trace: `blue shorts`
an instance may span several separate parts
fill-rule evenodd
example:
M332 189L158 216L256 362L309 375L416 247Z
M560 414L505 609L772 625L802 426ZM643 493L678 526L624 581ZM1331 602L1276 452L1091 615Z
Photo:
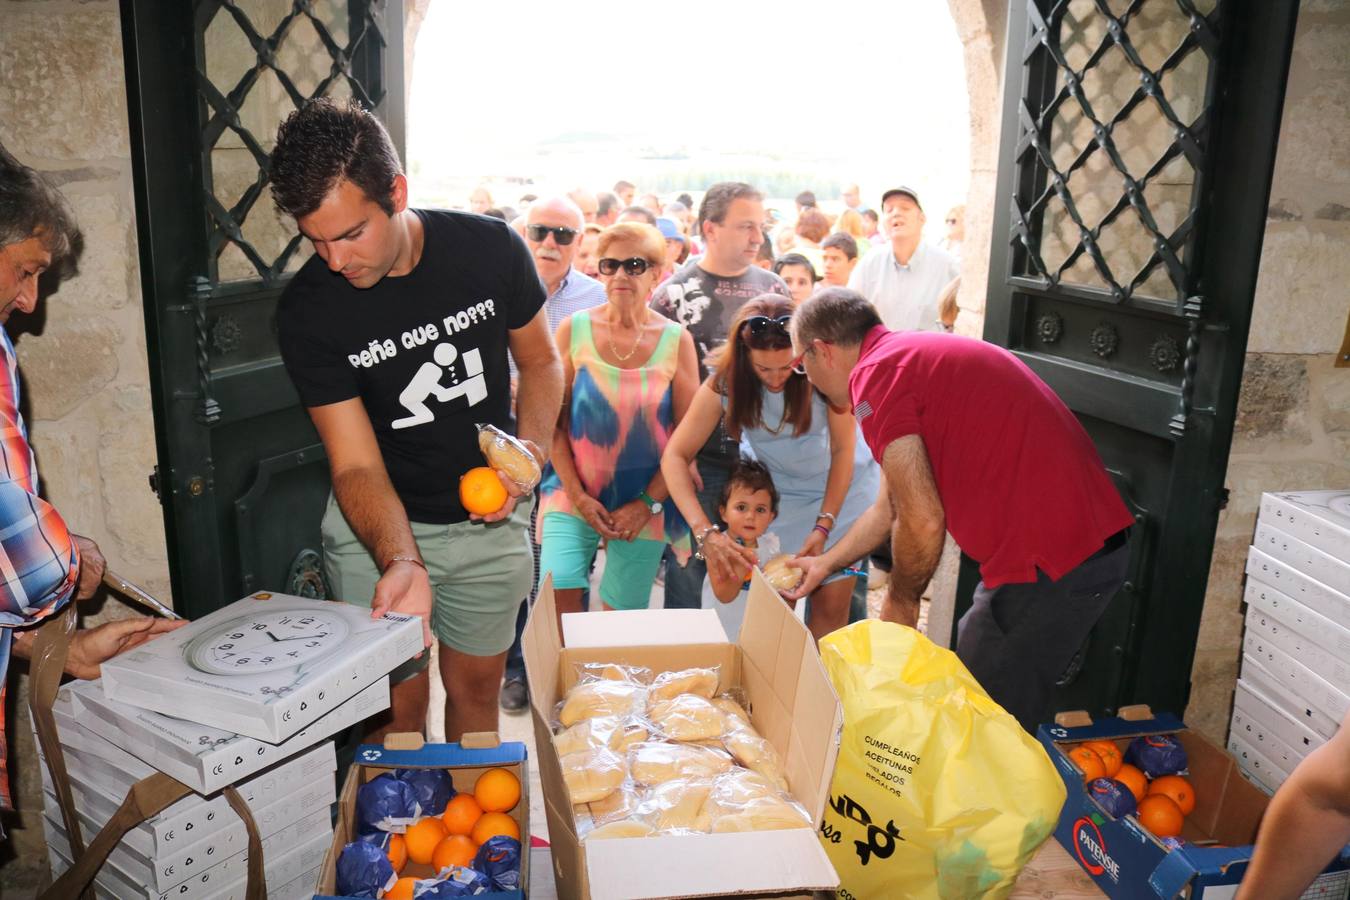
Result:
M581 589L588 586L590 569L599 545L600 535L581 518L562 512L547 512L543 521L539 577L541 584L545 575L552 573L554 589ZM666 542L639 539L631 541L609 540L606 545L606 560L599 590L601 600L613 609L647 609Z

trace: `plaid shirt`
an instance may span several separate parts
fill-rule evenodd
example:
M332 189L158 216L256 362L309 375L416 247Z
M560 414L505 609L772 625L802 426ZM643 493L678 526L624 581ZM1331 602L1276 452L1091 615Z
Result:
M76 588L79 565L78 551L62 518L53 507L37 495L38 479L35 461L19 409L19 386L14 348L6 331L0 326L0 436L0 809L12 809L7 769L7 745L4 714L6 676L14 627L30 626L64 607Z

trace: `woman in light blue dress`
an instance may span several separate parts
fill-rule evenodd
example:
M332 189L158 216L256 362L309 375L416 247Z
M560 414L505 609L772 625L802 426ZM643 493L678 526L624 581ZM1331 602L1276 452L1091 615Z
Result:
M699 549L713 566L744 569L754 554L733 544L708 518L698 503L691 463L721 418L729 433L769 469L781 498L779 514L768 533L777 537L784 553L815 556L834 543L875 500L880 490L880 471L859 435L857 424L849 411L833 411L802 374L791 370L792 353L788 327L794 306L788 298L767 293L745 303L734 320L711 375L699 388L689 409L671 437L662 457L662 471L672 499L686 518ZM811 594L807 625L817 639L847 623L854 576L845 570L829 578ZM739 609L719 610L729 622L738 628ZM744 607L744 595L730 605Z

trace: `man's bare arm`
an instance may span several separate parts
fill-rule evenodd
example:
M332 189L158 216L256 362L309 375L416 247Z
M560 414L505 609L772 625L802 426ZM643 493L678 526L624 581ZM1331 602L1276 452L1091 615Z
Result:
M890 443L884 452L881 464L895 513L895 522L892 534L892 570L890 574L886 601L883 605L881 618L912 626L917 625L920 599L940 560L945 536L945 515L922 438L918 435L908 435Z
M541 465L547 460L563 399L563 370L558 350L548 326L545 309L541 308L533 319L523 327L509 331L510 349L519 373L517 395L517 437L532 442L539 452Z

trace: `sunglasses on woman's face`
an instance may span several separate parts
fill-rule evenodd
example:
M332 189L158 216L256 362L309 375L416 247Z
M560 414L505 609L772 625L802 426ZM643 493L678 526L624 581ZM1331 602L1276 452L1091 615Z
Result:
M745 320L745 324L751 336L758 337L764 334L771 328L775 329L784 336L789 336L788 328L792 317L788 315L773 318L758 315L749 317Z
M557 245L564 246L571 244L579 232L577 230L565 227L553 227L537 224L526 225L526 232L529 239L536 243L543 243L551 232Z
M633 277L642 276L652 265L643 257L633 257L623 260L605 257L598 260L597 267L601 275L612 276L622 267L626 274Z

